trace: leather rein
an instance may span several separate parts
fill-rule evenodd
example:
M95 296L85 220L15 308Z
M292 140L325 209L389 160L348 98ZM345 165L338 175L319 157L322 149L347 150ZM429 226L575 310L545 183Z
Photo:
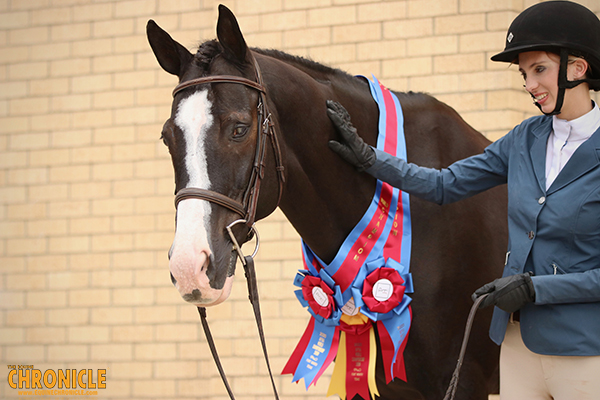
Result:
M279 184L277 206L279 205L282 196L285 179L280 147L267 102L266 91L259 66L253 56L256 75L256 82L239 76L221 75L202 77L183 82L177 85L173 91L173 97L185 89L199 85L215 83L227 83L240 84L258 91L259 95L259 100L257 108L257 134L255 155L248 185L241 202L220 193L206 189L191 187L179 189L175 197L175 208L183 200L193 198L209 201L236 213L242 217L225 228L233 244L235 250L244 267L248 290L266 363L270 377L275 398L279 399L268 357L262 322L254 263L254 258L257 253L259 245L259 239L255 224L261 182L264 176L267 137L269 136L274 155ZM198 306L198 310L203 328L210 350L222 380L231 399L235 400L234 396L223 369L217 351L206 317L206 309ZM256 247L252 255L244 256L240 246L232 231L232 227L240 223L244 224L251 229L246 240L250 240L252 231L256 237Z

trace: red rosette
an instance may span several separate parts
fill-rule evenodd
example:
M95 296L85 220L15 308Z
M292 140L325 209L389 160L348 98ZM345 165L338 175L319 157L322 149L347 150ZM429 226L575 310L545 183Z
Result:
M375 270L366 277L363 284L362 299L370 311L383 314L387 313L399 305L403 298L405 290L404 281L396 269L386 267L382 267Z
M304 298L308 303L314 313L326 319L330 317L333 312L335 304L333 297L334 292L323 280L317 277L309 275L306 275L302 282L302 293Z

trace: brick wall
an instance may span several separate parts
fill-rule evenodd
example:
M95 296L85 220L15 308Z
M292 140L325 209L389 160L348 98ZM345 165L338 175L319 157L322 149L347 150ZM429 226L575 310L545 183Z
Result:
M195 308L184 304L168 278L167 254L174 232L173 175L167 151L159 140L161 125L170 114L170 93L176 81L158 67L145 38L145 24L151 17L190 50L202 40L215 37L217 0L141 0L119 1L64 0L0 0L0 359L3 364L28 364L40 369L107 368L107 389L101 390L98 399L224 399L226 395L209 354ZM393 1L343 0L223 0L236 14L249 45L276 48L339 67L353 74L375 74L386 85L397 90L427 91L456 108L468 122L494 140L525 118L536 113L515 69L489 62L490 55L502 49L506 28L512 19L535 0L417 0ZM299 238L279 211L258 225L263 242L257 261L265 327L274 370L279 372L307 323L307 315L295 301L291 281L300 264ZM226 371L240 400L272 398L241 276L228 302L208 311ZM276 380L283 399L323 398L328 383L326 378L307 394L287 376ZM0 398L18 398L3 377L0 381ZM600 13L600 0L581 0L590 9Z

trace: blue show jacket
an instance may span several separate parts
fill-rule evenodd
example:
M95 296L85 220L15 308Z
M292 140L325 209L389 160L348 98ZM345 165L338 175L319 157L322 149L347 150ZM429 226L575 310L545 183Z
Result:
M508 196L508 219L509 239L507 257L503 277L532 270L536 295L535 302L527 305L520 311L521 332L525 345L537 354L580 356L600 355L600 128L577 149L550 187L545 191L545 169L547 140L552 129L552 117L538 116L526 120L503 137L487 147L483 153L459 161L442 170L420 167L376 150L377 162L366 171L375 177L418 197L440 204L447 204L473 195L507 182ZM510 314L495 307L489 335L496 344L502 344Z

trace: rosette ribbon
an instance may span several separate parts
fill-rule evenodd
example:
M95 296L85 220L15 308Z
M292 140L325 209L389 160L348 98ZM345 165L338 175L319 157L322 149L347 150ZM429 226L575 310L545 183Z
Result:
M387 384L396 377L406 381L406 374L404 366L403 351L406 344L411 323L411 311L410 306L411 298L405 294L414 292L412 276L407 268L395 260L390 258L386 260L380 258L364 265L359 272L352 288L355 303L368 318L376 323L380 339L382 355Z
M303 335L283 370L281 374L293 374L293 381L297 382L303 378L307 389L316 382L336 356L339 343L339 327L341 314L340 305L343 301L340 288L324 270L318 272L309 263L309 269L300 271L296 276L293 284L301 289L294 292L302 305L307 308L312 317Z

